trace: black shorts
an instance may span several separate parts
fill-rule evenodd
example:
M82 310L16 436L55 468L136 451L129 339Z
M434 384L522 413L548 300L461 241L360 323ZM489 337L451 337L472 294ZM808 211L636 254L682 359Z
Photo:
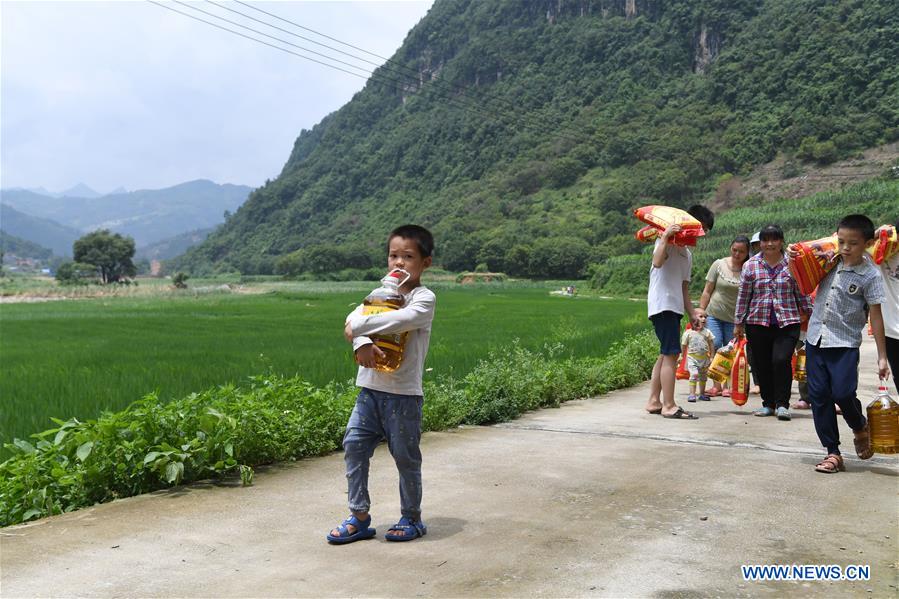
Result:
M664 311L653 315L649 318L653 323L656 335L660 342L660 354L665 355L678 355L681 353L680 338L680 322L683 315L672 311Z

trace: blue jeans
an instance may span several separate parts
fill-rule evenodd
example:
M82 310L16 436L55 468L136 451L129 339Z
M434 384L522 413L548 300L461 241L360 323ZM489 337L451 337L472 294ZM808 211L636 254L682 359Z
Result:
M368 489L369 461L380 441L386 439L399 473L399 485L402 515L416 520L420 518L422 489L420 441L423 397L394 394L362 388L357 397L355 406L348 422L343 442L345 456L349 509L358 512L367 512L371 505Z
M857 397L858 369L860 352L858 348L822 348L806 342L808 397L812 407L814 425L820 441L828 453L839 454L839 431L835 405L840 406L845 421L853 431L861 431L866 425L865 411Z
M715 349L719 349L733 339L735 323L720 320L708 315L706 323L706 328L713 334Z

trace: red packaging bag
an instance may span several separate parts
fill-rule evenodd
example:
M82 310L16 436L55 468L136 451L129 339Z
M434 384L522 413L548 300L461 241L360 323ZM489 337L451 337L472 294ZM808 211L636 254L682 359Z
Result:
M690 375L686 365L687 363L687 356L689 348L685 348L682 353L676 371L676 380L685 380L689 379ZM685 330L688 330L692 328L691 324L689 322L686 326Z
M823 278L836 264L834 258L838 251L838 244L836 234L827 237L812 241L799 242L790 246L791 250L799 252L799 256L795 258L789 258L788 263L790 273L796 282L800 292L804 295L812 293Z
M748 400L750 375L749 371L748 356L746 350L746 341L745 337L736 342L735 352L731 374L731 398L734 404L738 406L744 405Z
M875 244L868 250L875 264L882 264L884 260L891 258L899 249L899 236L895 227L891 225L883 225L876 230L875 235Z
M634 215L643 222L653 226L661 231L663 231L673 224L681 225L682 230L673 237L676 244L683 245L695 245L695 239L705 235L702 224L686 211L676 208L658 205L651 205L638 208L634 211Z
M663 231L652 225L647 225L636 231L634 237L639 241L646 243L654 243L662 232ZM686 246L696 246L696 238L692 237L681 241L676 240L676 244Z

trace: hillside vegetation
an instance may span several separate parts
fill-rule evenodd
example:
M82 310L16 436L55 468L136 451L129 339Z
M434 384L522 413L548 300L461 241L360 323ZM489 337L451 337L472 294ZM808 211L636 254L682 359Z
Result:
M394 225L410 220L433 228L438 241L437 263L451 270L473 269L479 263L517 276L581 276L590 264L640 249L631 242L631 208L648 202L682 206L707 197L725 174L742 174L782 153L796 160L823 164L899 138L899 12L891 0L796 1L502 0L439 0L412 31L389 63L380 68L351 102L299 136L280 176L252 193L246 204L201 245L189 251L175 266L201 272L283 273L320 272L381 262L383 236Z

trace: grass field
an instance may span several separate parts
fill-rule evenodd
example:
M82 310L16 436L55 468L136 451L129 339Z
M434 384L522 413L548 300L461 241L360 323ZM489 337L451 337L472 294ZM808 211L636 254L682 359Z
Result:
M349 347L342 339L341 325L346 314L372 288L372 283L265 283L260 294L192 293L72 300L30 304L5 304L0 311L0 441L5 442L51 427L50 417L88 419L105 410L118 410L151 391L165 401L270 370L287 375L298 374L316 384L352 378L355 372ZM566 355L601 356L612 343L628 333L647 328L644 303L588 297L553 297L545 284L465 286L434 283L439 301L425 377L466 373L492 350L501 351L517 338L524 347L538 348L547 343L563 343Z

